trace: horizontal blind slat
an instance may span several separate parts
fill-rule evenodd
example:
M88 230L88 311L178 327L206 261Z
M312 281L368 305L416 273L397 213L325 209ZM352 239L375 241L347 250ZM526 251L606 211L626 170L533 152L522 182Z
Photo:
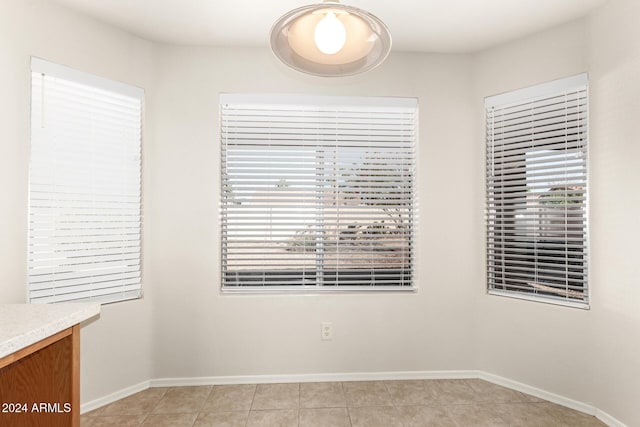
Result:
M486 107L487 209L486 213L488 289L535 296L556 300L587 301L587 242L586 238L588 95L586 86L570 87L583 77L562 80L519 91L512 96L508 94L492 98ZM550 93L550 87L559 88L557 93ZM526 94L529 98L513 99ZM501 98L509 103L501 106ZM536 97L537 90L545 95Z
M140 239L142 219L141 190L141 145L142 91L117 82L112 82L34 58L32 75L31 148L29 199L29 239L28 274L30 303L48 303L80 300L85 301L108 302L137 297L141 294L140 271ZM72 81L77 76L81 81Z
M247 105L229 102L221 105L222 181L223 287L333 286L388 284L411 286L410 277L402 271L411 271L412 253L414 151L416 131L415 109L384 108L378 105L372 109L363 98L362 107L350 101L347 105L292 105L268 103ZM364 271L363 275L348 271L355 268Z

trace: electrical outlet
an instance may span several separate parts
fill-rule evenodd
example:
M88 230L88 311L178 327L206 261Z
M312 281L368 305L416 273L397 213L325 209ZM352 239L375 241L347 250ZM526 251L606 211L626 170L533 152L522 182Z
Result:
M322 322L321 327L321 340L332 340L333 336L333 326L332 322Z

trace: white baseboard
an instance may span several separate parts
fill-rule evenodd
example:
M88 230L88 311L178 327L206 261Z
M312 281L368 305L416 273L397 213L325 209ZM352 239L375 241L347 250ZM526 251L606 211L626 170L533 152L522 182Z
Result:
M166 378L154 379L134 385L81 405L81 413L85 413L151 387L168 387L214 385L243 384L258 384L281 383L365 381L378 381L424 379L462 379L477 378L531 395L562 406L595 416L609 427L627 427L625 424L590 404L584 403L490 373L476 370L449 370L445 371L401 371L323 374L269 375L200 377Z
M596 418L597 418L608 426L611 427L629 427L613 417L607 413L600 410L596 408L596 412L595 414Z
M553 393L496 375L484 372L480 372L479 378L489 382L531 395L544 400L590 415L595 415L596 409L594 406L558 395Z
M150 387L163 387L205 385L242 384L296 383L308 382L376 381L418 379L451 379L478 378L478 371L399 371L397 372L378 372L356 373L278 375L235 376L211 377L163 378L151 380Z
M613 417L592 405L571 399L534 387L496 375L478 370L480 379L534 396L547 401L594 416L610 427L627 427L626 425Z
M94 400L81 404L81 414L88 412L119 400L141 391L148 389L150 386L150 381L148 380L135 385L130 386L110 394Z

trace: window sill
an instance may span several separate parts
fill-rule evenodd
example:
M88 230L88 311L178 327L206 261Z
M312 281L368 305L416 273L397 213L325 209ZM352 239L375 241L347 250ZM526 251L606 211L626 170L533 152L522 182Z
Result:
M530 295L522 294L514 292L493 290L488 290L487 293L489 295L505 297L518 299L554 305L558 305L573 308L581 309L586 310L590 310L590 306L588 303L573 301L569 301L536 296L534 295Z
M315 286L304 287L298 286L291 287L283 286L275 286L267 288L259 286L252 287L248 286L245 287L221 288L221 293L229 295L240 294L259 294L266 295L270 294L287 295L303 295L336 294L352 294L375 293L383 293L385 294L392 293L404 294L409 293L417 293L417 287L397 286L376 287L370 286L344 286L340 287L326 286L327 287Z

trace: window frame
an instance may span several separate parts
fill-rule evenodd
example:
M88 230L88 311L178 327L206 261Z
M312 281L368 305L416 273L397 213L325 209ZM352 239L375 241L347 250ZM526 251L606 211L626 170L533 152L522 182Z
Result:
M322 96L278 94L220 94L220 133L221 149L224 151L223 110L225 104L252 103L296 106L333 106L355 108L359 106L399 108L413 108L413 136L411 154L411 208L410 231L408 235L410 248L409 273L405 272L403 268L399 274L408 275L409 279L402 279L402 283L410 283L396 286L386 285L356 285L322 284L315 281L309 285L302 284L290 285L285 284L252 286L247 285L225 286L225 259L226 249L224 200L225 194L225 167L224 152L221 158L221 205L220 214L221 218L220 259L221 282L220 289L221 293L299 293L303 294L333 292L412 292L417 290L415 279L415 256L416 244L415 233L416 229L415 222L417 216L416 177L415 165L417 161L417 127L418 107L417 98L368 97ZM335 274L343 270L338 269L329 274ZM330 271L325 268L322 273ZM317 209L313 212L317 214Z
M584 73L485 98L485 146L486 154L485 168L486 211L485 221L486 243L486 291L488 295L507 297L589 310L591 293L589 283L589 180L589 98L588 75ZM565 159L565 168L560 170L564 173L565 181L560 185L564 190L564 228L565 268L564 275L568 285L570 275L583 277L582 282L581 299L567 287L565 298L551 290L547 292L543 288L526 291L522 289L507 289L508 285L513 288L524 287L523 285L509 285L505 280L509 273L504 272L508 248L502 247L503 289L496 289L496 284L492 282L492 273L495 268L491 262L500 264L500 261L492 261L492 252L491 245L498 242L495 238L498 233L495 229L497 222L492 225L491 220L496 221L500 215L504 216L504 198L500 207L503 213L499 214L494 200L493 205L491 199L497 195L490 190L490 185L496 185L491 172L493 163L491 142L493 125L490 121L490 110L530 104L532 109L536 102L569 94L578 93L584 91L584 98L577 97L584 100L584 105L578 104L576 116L584 115L584 124L578 123L578 133L575 151L585 154L576 154L578 158L585 156L581 162L575 162L583 171L582 188L576 188L575 193L571 193L573 174L580 175L573 170L574 165L567 166L569 162ZM524 169L519 178L515 176L515 180L524 180L527 191L533 191L529 186L531 168L527 164L532 153L536 154L538 164L535 171L547 169L539 174L548 180L541 182L549 186L546 191L538 190L553 196L556 187L550 178L558 173L551 165L557 161L552 157L562 157L561 155L555 156L551 153L545 157L543 143L534 146L531 151L522 150L521 156ZM551 207L537 208L539 213L534 216L539 224L531 230L534 236L541 236L556 230L542 225L542 218L553 210ZM570 264L571 250L570 238L576 233L575 229L581 229L582 239L580 240L582 249L578 253L579 264ZM571 222L575 214L568 214L568 204L574 202L575 198L580 204L580 212L581 222ZM513 230L517 230L517 210L530 209L527 201L525 207L514 205ZM550 255L548 260L543 262L549 270L545 274L553 276L554 261ZM522 238L522 232L513 231L512 239ZM544 239L535 238L534 249L540 243L544 243ZM499 180L501 192L505 191L504 182ZM503 244L507 233L502 224ZM527 259L527 264L522 267L523 271L533 262ZM538 199L537 206L544 205L544 201ZM519 162L517 157L508 162ZM540 267L535 267L536 278ZM565 102L564 109L569 108L569 104ZM551 160L540 160L549 157ZM565 145L569 144L566 138ZM584 126L584 131L579 129ZM502 144L503 150L506 144Z

